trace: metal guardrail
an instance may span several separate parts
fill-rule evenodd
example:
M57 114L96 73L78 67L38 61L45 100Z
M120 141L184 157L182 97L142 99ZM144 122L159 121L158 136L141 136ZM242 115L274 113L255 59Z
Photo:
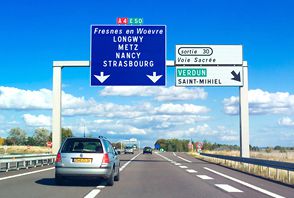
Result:
M11 170L27 169L33 167L41 166L46 165L53 164L56 156L51 154L40 154L38 155L34 154L30 154L28 155L13 155L1 156L0 159L0 172L7 172Z
M4 154L6 155L0 155L0 160L5 159L10 159L25 158L35 157L44 156L52 156L52 154L22 154L8 155Z
M231 156L219 155L213 154L201 153L201 155L211 157L225 160L229 160L237 162L239 162L256 165L268 167L272 168L285 170L290 171L294 171L294 163L284 162L268 160L259 159L251 158L246 158Z

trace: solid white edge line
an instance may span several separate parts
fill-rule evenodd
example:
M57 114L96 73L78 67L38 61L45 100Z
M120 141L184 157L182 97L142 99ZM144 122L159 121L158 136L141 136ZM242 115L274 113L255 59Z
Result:
M19 174L10 176L8 176L0 178L0 181L13 178L19 177L23 176L37 173L46 171L55 169L55 167L50 167L50 168L38 170L24 173Z
M277 198L286 198L284 197L279 195L266 190L261 188L248 183L232 177L216 171L206 167L203 168L209 171L222 176L226 178L241 184L248 187L265 194L272 197Z
M85 198L94 198L102 191L98 189L93 189L93 190L89 192L86 196L83 197Z
M191 161L186 159L179 156L176 156L181 159L182 159L182 160L187 162L189 163L193 162Z
M244 192L230 185L226 184L216 184L214 185L226 191L227 192Z

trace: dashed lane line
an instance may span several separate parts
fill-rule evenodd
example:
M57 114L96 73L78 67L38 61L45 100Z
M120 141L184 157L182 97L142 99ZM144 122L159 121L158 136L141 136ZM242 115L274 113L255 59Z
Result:
M102 191L98 189L94 189L83 198L93 198L97 196L97 195Z
M98 186L94 189L89 192L86 196L83 197L85 198L93 198L97 196L101 191L104 187L105 189L105 185L100 185ZM141 153L138 154L132 158L127 162L120 168L120 171L123 171L132 161L138 157Z
M186 171L189 173L197 173L197 171L193 169L187 169Z
M198 177L204 180L212 180L213 178L206 175L195 175Z
M234 187L227 184L216 184L214 185L222 189L227 192L244 192Z
M178 166L183 169L189 168L186 166Z
M40 170L28 172L15 175L9 176L4 177L0 178L0 181L13 178L19 177L32 174L38 173L46 171L55 169L55 167L51 167L49 168Z
M282 196L266 190L261 188L248 183L235 178L224 174L209 168L205 167L203 168L205 169L216 174L224 177L228 179L236 182L250 188L255 190L272 197L277 198L286 198Z

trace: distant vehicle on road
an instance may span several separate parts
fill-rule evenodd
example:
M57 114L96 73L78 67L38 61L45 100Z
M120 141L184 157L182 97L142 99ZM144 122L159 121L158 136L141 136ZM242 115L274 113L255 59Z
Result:
M120 172L119 171L120 162L117 154L108 140L102 137L97 138L69 138L65 140L60 149L57 155L55 163L55 180L57 184L62 184L67 177L93 177L102 178L106 180L108 186L112 186L114 183L114 181L119 181Z
M129 153L134 154L134 150L133 146L126 146L124 149L124 153L127 154L131 154Z
M143 154L148 154L146 153L152 154L152 148L150 147L144 147L143 152Z

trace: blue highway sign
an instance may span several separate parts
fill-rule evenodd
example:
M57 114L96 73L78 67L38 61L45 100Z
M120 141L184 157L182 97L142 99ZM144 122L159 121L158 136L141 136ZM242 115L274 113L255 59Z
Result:
M166 81L166 67L165 63L166 59L166 26L162 25L154 25L150 26L144 25L135 26L123 25L91 25L91 86L160 86L164 86Z

